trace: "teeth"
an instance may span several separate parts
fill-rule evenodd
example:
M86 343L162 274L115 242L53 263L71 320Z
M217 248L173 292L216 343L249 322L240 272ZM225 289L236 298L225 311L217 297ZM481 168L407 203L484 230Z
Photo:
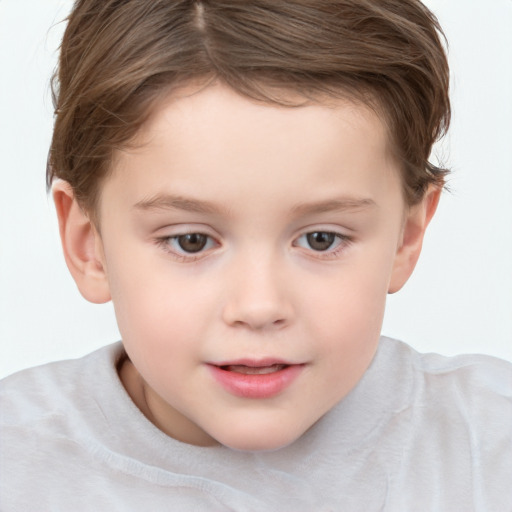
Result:
M251 367L243 365L230 365L223 368L229 371L243 374L252 375L260 375L274 373L283 369L287 366L286 365L280 364L271 365L271 366L261 367Z

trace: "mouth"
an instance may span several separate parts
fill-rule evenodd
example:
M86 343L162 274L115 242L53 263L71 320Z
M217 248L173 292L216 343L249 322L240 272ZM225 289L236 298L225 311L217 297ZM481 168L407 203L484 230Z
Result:
M216 382L226 391L236 396L244 398L260 399L271 398L285 391L301 373L305 366L304 364L293 364L286 362L273 360L259 361L250 361L245 360L208 365Z
M286 364L274 364L266 366L252 366L246 365L239 364L235 365L224 365L220 366L220 369L226 371L233 372L245 375L263 375L270 374L281 371L290 366Z

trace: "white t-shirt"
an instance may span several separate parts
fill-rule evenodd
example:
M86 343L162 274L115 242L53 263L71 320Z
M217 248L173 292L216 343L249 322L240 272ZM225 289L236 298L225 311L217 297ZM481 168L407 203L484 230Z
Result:
M382 338L376 357L356 388L297 441L274 452L241 452L222 447L196 447L176 441L157 429L134 405L117 376L116 365L124 352L119 342L80 359L49 364L14 374L1 382L0 505L1 512L68 511L243 511L316 512L329 511L360 512L386 511L423 512L512 511L512 364L486 356L463 356L448 358L433 354L421 355L399 341Z

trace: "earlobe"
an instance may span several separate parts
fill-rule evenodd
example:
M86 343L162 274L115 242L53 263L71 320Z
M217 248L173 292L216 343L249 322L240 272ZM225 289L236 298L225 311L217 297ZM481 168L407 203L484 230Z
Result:
M104 303L111 300L104 260L101 238L89 217L80 207L69 184L64 181L58 181L53 186L52 190L58 218L60 235L66 264L76 283L81 294L89 301L95 303Z
M441 192L441 188L431 186L420 203L411 207L408 212L405 219L401 241L396 254L389 286L388 293L394 293L400 290L406 283L413 271L419 258L426 229L434 214L437 208Z

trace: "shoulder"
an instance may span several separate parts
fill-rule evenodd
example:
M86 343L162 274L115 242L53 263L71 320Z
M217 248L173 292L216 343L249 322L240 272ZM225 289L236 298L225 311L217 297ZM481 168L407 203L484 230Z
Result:
M429 438L433 444L438 443L447 453L457 445L462 453L470 454L482 464L485 460L486 467L494 467L498 460L506 462L508 470L512 470L512 363L491 356L472 354L447 357L437 354L422 354L400 342L389 340L389 343L395 344L395 350L406 355L403 359L410 366L412 376L411 383L412 391L409 405L414 436L422 442Z
M434 353L421 353L405 343L390 338L382 337L382 343L396 364L410 368L416 379L421 379L424 383L425 389L436 389L436 387L455 386L461 391L477 388L512 399L512 362L507 361L491 356L479 354L467 354L452 356L446 356Z
M409 387L409 394L401 409L394 414L390 424L395 447L400 446L401 457L397 477L401 489L413 490L411 496L420 495L427 499L443 495L446 502L460 503L465 511L477 505L478 510L509 510L512 505L512 491L508 490L512 471L512 363L485 355L463 355L448 357L435 354L421 354L405 344L384 338L383 343L390 355L389 359L388 378ZM429 510L438 509L434 500ZM402 380L402 375L408 376L406 381Z
M107 368L111 367L121 350L121 345L117 343L102 348L81 358L54 362L23 370L6 377L0 381L0 405L1 409L0 424L4 427L36 424L40 421L53 415L65 414L80 401L80 397L94 379L105 379L109 374Z
M382 348L387 354L386 369L383 373L383 379L394 383L395 390L402 386L407 388L407 399L403 402L401 408L410 425L412 436L425 443L427 437L434 443L456 446L464 442L465 451L476 450L483 456L501 451L510 455L512 471L512 363L486 355L461 355L450 357L437 354L422 354L404 343L383 337Z
M380 394L380 389L385 388L387 392L385 399L394 411L404 413L403 418L409 418L415 432L432 429L443 431L443 437L451 433L455 436L470 433L474 439L480 438L487 447L490 441L501 442L512 452L512 363L486 355L461 355L450 357L432 353L422 354L403 342L383 337L380 344L378 353L373 364L373 390ZM490 430L495 435L491 438L487 437Z
M502 403L512 403L512 363L492 356L477 354L468 354L453 356L445 356L433 353L421 354L410 348L411 354L411 363L417 377L421 382L425 393L441 394L443 396L451 396L455 399L465 400L470 405L492 406L495 401Z
M446 356L433 353L421 354L405 343L384 337L382 342L388 345L388 351L393 354L397 367L392 370L407 373L411 376L415 403L424 407L435 406L439 410L443 408L454 408L464 412L467 418L483 418L486 414L497 415L507 421L502 423L508 428L508 433L512 436L512 363L492 356L473 354Z
M492 443L505 449L512 455L512 363L486 355L462 355L451 357L445 357L434 354L424 354L415 359L415 366L421 379L422 395L431 405L450 412L450 418L456 418L472 432L475 439L481 439L481 446L489 447Z
M6 510L53 510L56 503L75 503L76 493L75 481L80 481L83 488L86 484L82 476L101 472L96 451L105 437L110 435L110 425L103 412L117 398L116 391L121 385L116 377L115 365L122 352L121 344L115 344L100 349L82 358L51 363L18 372L0 381L0 472L3 477L0 481L0 499Z

